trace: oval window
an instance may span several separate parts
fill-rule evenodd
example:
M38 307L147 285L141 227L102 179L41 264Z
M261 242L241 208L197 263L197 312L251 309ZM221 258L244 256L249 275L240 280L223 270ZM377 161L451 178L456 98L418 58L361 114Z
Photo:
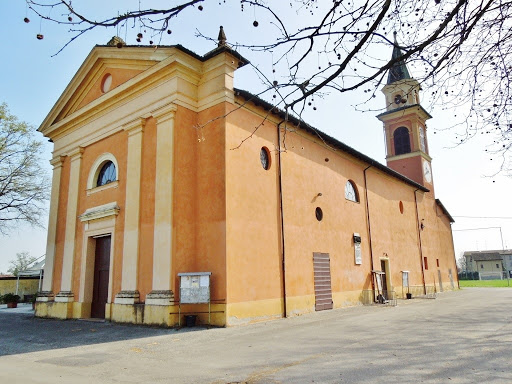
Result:
M116 169L114 163L111 161L107 161L102 167L99 172L98 175L97 182L96 186L102 186L110 183L116 180Z
M403 214L404 210L403 202L401 200L399 203L399 209L401 214Z
M267 147L262 147L260 151L260 159L262 166L265 170L268 170L270 167L270 153Z
M112 85L112 75L108 73L103 77L103 79L101 85L101 89L103 93L105 93L109 91Z
M315 210L315 215L318 221L322 221L323 217L323 212L321 208L319 207L318 206Z

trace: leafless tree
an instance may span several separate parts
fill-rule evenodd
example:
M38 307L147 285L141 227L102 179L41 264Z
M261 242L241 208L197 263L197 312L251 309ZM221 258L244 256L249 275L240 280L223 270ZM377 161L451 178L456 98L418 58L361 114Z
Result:
M461 253L457 259L457 265L460 272L466 272L467 270L467 260L462 251Z
M41 164L42 143L35 138L35 129L11 114L5 104L0 104L0 234L5 234L23 222L38 226L42 225L41 221L45 211L45 204L49 194L49 181L48 176Z
M36 257L30 256L29 252L24 251L22 252L16 253L16 259L10 261L9 263L10 265L7 271L13 275L18 277L19 272L24 271L29 268L31 264L35 262L37 259Z
M478 135L487 135L491 144L487 149L489 158L499 162L498 169L509 172L512 168L510 153L512 130L511 111L512 95L510 86L512 66L512 2L504 0L293 0L287 2L275 2L267 0L240 0L240 12L254 11L258 16L249 28L271 28L273 35L270 41L228 41L232 48L243 53L248 50L264 52L272 57L272 71L257 70L266 87L262 93L278 107L299 116L308 108L316 108L315 98L320 98L333 91L344 93L360 89L368 99L373 98L386 81L386 73L397 63L406 62L414 76L421 84L426 103L452 111L457 143L461 144ZM93 14L75 7L70 0L26 0L28 7L40 17L69 26L70 43L85 33L97 27L119 28L130 24L142 32L132 34L137 43L157 45L164 44L175 20L185 12L207 11L215 2L211 0L168 1L166 9L152 8L156 1L144 0L145 7L120 14L116 11L104 19L95 19ZM402 56L390 59L389 48L384 58L382 46L389 47L393 45L401 48ZM392 32L397 32L397 41L393 37Z

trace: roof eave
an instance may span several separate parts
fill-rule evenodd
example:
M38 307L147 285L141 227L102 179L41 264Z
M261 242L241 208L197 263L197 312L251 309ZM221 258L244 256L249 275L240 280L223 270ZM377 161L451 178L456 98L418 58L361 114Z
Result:
M427 119L431 119L433 117L419 104L414 104L412 105L408 105L398 108L388 111L382 113L376 116L380 121L382 119L381 118L397 112L404 111L410 108L420 108L420 111L426 115Z
M254 102L253 103L258 106L262 106L265 110L272 112L284 120L284 118L308 132L318 136L324 141L346 153L347 153L372 166L424 192L429 192L430 190L401 174L345 144L315 128L305 122L304 121L289 115L287 117L285 112L247 91L235 88L235 95L240 96L248 101Z
M435 201L439 206L442 210L445 215L447 216L450 221L450 223L454 223L455 221L443 204L441 202L439 199L435 199Z

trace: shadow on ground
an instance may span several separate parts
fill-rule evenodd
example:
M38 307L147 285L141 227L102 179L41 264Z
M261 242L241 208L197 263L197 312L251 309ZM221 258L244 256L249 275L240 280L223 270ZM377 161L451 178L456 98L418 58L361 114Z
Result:
M32 313L22 312L10 313L5 310L0 310L0 356L34 352L39 351L119 341L166 335L179 334L186 332L205 330L205 327L200 327L173 329L125 325L107 322L94 322L78 320L63 320L36 318Z

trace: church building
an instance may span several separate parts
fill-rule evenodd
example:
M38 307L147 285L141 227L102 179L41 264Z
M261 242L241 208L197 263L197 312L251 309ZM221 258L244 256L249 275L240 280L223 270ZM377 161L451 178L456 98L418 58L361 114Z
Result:
M364 303L385 303L390 300L458 288L451 224L453 219L435 195L426 121L431 117L420 104L419 83L411 77L404 62L397 60L383 89L387 110L377 117L385 126L387 167L297 119L288 119L270 104L248 92L234 88L234 76L248 61L220 40L218 47L201 57L182 46L128 46L115 37L107 45L94 47L38 130L54 143L50 214L43 287L37 299L36 316L60 318L103 318L118 322L171 326L183 323L183 314L197 314L200 322L226 326L285 317ZM393 59L402 56L398 47L394 48Z

